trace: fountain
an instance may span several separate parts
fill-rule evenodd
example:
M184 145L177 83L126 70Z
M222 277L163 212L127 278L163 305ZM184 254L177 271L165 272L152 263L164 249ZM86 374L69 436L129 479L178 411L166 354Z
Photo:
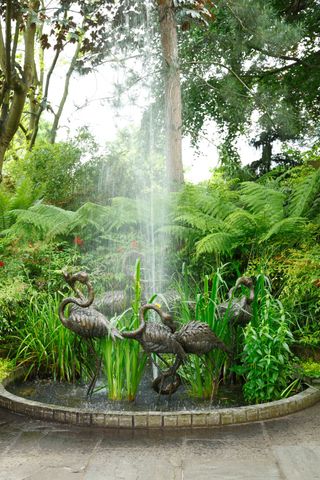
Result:
M236 397L234 388L231 398L227 389L222 389L214 400L200 401L187 397L184 389L180 389L181 379L178 370L189 355L194 354L200 358L213 349L225 356L233 352L215 335L206 323L192 321L179 328L170 315L166 313L156 304L145 304L139 311L140 323L135 329L118 331L103 315L89 305L93 300L93 291L87 274L81 272L73 275L65 274L65 278L76 293L77 298L71 297L75 306L68 320L64 316L64 309L70 298L66 298L61 302L60 317L66 327L71 328L86 341L92 341L92 337L109 335L117 340L108 339L109 345L116 345L120 352L125 342L132 347L142 348L146 353L156 352L160 357L170 352L175 358L173 365L169 366L154 379L147 368L134 401L107 400L105 388L100 385L91 397L94 385L92 380L90 387L90 396L86 395L85 385L78 383L74 385L61 384L47 380L20 382L24 371L16 372L15 376L7 379L0 386L0 405L11 410L39 418L80 425L89 425L118 428L149 428L208 427L236 423L241 423L282 416L314 404L320 399L320 390L312 387L292 397L270 403L245 406L238 387ZM246 301L242 298L234 300L232 297L229 302L229 311L233 312L232 322L236 322L236 317L239 313L238 305L244 305ZM144 317L148 310L154 310L160 318L159 324ZM76 281L86 285L89 293L88 300L78 289ZM96 362L95 380L101 362ZM225 305L221 303L220 314ZM227 408L224 397L228 397ZM166 357L163 364L167 363ZM170 378L169 383L165 383Z
M65 385L42 379L38 382L19 382L24 374L23 370L16 373L17 383L11 377L0 385L0 406L38 418L76 424L118 428L166 428L207 427L260 420L285 415L318 401L320 397L320 391L311 388L293 397L268 404L245 406L238 388L232 389L232 398L227 389L220 388L220 395L213 389L207 399L201 401L186 395L183 376L188 368L201 370L201 362L210 356L222 366L232 354L234 329L237 322L244 324L250 320L253 286L249 279L243 277L238 280L227 301L210 309L210 322L232 316L221 324L231 324L229 343L224 342L208 323L191 320L179 327L171 316L154 302L156 292L164 292L167 286L169 274L165 267L168 240L162 229L168 214L167 206L168 186L171 181L164 173L164 165L159 166L159 150L165 150L155 124L152 91L152 81L150 76L145 82L146 96L149 106L148 119L145 123L144 154L135 187L136 198L131 200L136 203L136 209L139 215L137 233L138 239L132 241L133 260L140 259L136 273L134 293L116 288L107 292L93 303L93 292L87 273L65 274L65 279L76 294L63 300L59 312L62 323L81 337L89 346L89 350L95 359L94 371L88 387L80 382L73 385ZM145 38L145 52L152 43L151 2L147 2ZM123 257L119 263L129 282L133 280L132 264L127 269ZM241 284L250 288L250 296L232 297ZM212 381L214 368L207 369L211 383L216 387L221 380L219 376ZM102 362L107 385L101 382L96 385ZM87 298L77 286L77 281L89 288ZM142 70L149 68L150 50L142 66ZM74 303L67 317L63 314L67 303ZM120 396L118 384L126 391L126 401ZM123 313L129 307L133 308L128 318ZM154 317L145 319L149 311L156 313ZM147 354L151 359L151 363L147 363ZM188 364L191 354L194 360ZM97 338L103 338L98 345Z

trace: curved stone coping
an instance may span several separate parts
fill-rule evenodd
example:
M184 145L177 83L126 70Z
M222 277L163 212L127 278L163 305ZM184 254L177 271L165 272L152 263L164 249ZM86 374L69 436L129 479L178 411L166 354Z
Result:
M213 410L193 411L157 412L152 411L136 412L124 411L100 412L90 409L78 409L33 401L15 395L7 391L5 387L13 381L21 377L21 372L10 376L0 384L0 406L16 413L24 414L34 418L70 424L79 425L119 428L175 428L206 427L244 423L265 420L280 417L301 410L314 404L320 400L320 389L313 387L309 387L302 392L286 399L262 404Z

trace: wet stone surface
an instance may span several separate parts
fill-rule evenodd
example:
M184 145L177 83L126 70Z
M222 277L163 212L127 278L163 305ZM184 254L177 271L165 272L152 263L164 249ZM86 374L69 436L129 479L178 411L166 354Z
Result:
M215 427L210 429L176 430L122 430L71 426L38 421L0 409L0 480L67 480L72 479L91 480L151 480L231 480L235 479L252 480L260 479L267 480L315 480L320 478L320 403L310 408L283 418L249 424Z

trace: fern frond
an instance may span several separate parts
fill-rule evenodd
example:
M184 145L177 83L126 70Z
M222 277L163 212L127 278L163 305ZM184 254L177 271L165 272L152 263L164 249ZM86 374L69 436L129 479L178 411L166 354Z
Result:
M306 221L304 218L298 217L288 217L274 224L265 235L260 238L260 243L264 242L268 240L274 236L278 236L285 237L285 243L290 243L294 239L295 239L301 235L305 229Z
M196 229L201 232L209 232L223 226L223 222L200 211L195 210L191 211L186 211L182 214L175 218L175 222L185 224L190 226L194 229Z
M309 175L295 188L290 200L289 208L289 212L290 216L297 217L308 216L309 211L312 207L314 202L318 200L320 196L320 169L316 169L315 171Z
M31 226L40 232L52 236L60 234L67 234L70 230L70 223L74 220L76 213L71 211L65 210L55 206L38 203L34 206L26 210L15 210L13 211L16 216L16 223L12 228L18 231L23 231L23 229Z
M225 219L225 223L227 231L231 234L238 236L254 236L258 228L257 217L251 213L241 208L237 208Z
M190 228L190 227L179 225L167 225L157 229L157 233L166 233L174 237L178 240L185 240L197 237L199 237L199 233L198 230Z
M196 254L198 257L203 254L210 253L221 254L226 253L224 254L229 254L234 247L234 236L225 232L215 232L217 233L212 233L206 236L200 240L196 243Z
M284 209L285 195L281 192L257 183L251 182L243 182L241 185L241 200L249 209L253 214L261 214L263 211L270 220L270 223L281 220L284 216Z
M130 198L120 197L115 197L112 201L110 212L110 218L107 223L109 230L118 230L126 226L136 225L139 220L139 214L136 202Z

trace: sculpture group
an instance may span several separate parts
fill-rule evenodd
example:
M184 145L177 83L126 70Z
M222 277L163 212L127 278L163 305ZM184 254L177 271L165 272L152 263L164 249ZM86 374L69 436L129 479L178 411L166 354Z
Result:
M120 332L112 326L108 318L93 306L94 296L94 291L86 272L79 272L72 275L64 271L64 277L66 281L73 290L76 296L64 298L59 307L59 317L63 325L88 341L89 349L96 358L96 369L87 391L88 395L92 394L100 368L101 361L95 353L93 339L109 336L114 340L130 339L138 341L146 353L157 355L168 368L162 372L153 381L153 387L159 394L172 394L177 390L181 383L180 377L177 372L182 363L186 360L188 354L204 355L215 349L219 349L231 356L232 351L210 328L207 323L196 321L190 321L179 328L171 315L165 312L156 304L146 304L141 307L139 314L139 327L133 331L124 330ZM218 316L229 315L232 330L236 322L244 324L250 320L252 313L251 304L254 296L253 281L247 277L240 277L233 288L229 292L229 300L217 306L216 310ZM250 289L249 298L244 295L240 298L231 298L240 285L244 285ZM160 318L160 322L145 319L147 310L154 310ZM175 363L171 367L160 354L172 354L176 356ZM103 296L108 300L107 308L113 309L111 292ZM87 296L83 295L82 291L78 288L77 283L87 286ZM64 315L68 304L72 304L68 316ZM172 379L166 384L168 378Z

